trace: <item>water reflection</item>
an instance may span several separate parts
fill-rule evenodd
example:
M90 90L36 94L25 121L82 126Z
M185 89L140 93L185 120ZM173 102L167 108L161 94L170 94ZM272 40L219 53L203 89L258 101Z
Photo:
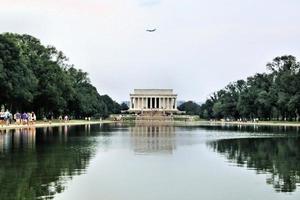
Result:
M19 199L51 199L59 193L65 194L71 191L72 195L80 199L82 193L92 196L96 199L104 198L103 194L111 194L118 190L121 194L128 195L128 191L123 188L134 188L130 194L138 193L142 194L147 193L148 186L143 188L143 184L155 185L159 195L164 193L167 184L170 190L176 188L180 190L188 184L184 191L188 191L198 197L199 189L205 185L207 193L215 193L208 189L216 190L217 196L223 191L224 185L215 184L222 179L228 186L235 184L230 182L231 177L222 172L224 162L214 161L215 153L206 146L221 154L225 155L227 159L235 164L267 174L267 183L273 185L277 192L294 192L300 182L300 140L296 129L277 127L224 126L176 127L171 124L137 124L133 126L127 126L120 124L112 124L110 125L93 125L53 127L34 129L35 128L20 129L13 131L0 131L0 200ZM71 183L77 182L77 187L66 191L69 182L74 176L86 173L91 160L97 154L85 178L86 182L76 179ZM223 174L216 176L210 174L212 167ZM89 193L93 187L100 188L108 193L99 191ZM178 196L178 199L184 199L184 196ZM152 155L150 156L135 156L140 155ZM121 176L124 182L120 181ZM218 166L213 162L218 162Z
M246 133L264 133L276 135L281 134L288 134L299 135L300 128L297 126L298 127L288 126L272 126L252 125L238 125L224 124L222 125L201 125L201 128L204 129L209 130L214 132L219 131L235 133ZM190 127L191 129L194 127Z
M162 125L163 124L157 125L138 125L138 124L133 127L130 127L130 134L132 145L130 146L133 146L134 150L137 154L146 154L161 153L172 154L173 150L176 148L175 141L175 127L171 125L166 124Z
M0 136L0 199L52 199L55 194L60 193L65 190L66 184L74 175L78 175L84 173L89 161L94 154L96 141L86 137L79 139L75 136L85 135L90 133L90 127L72 127L64 126L62 127L51 127L39 129L31 128L25 128L12 131L1 131ZM70 134L70 129L72 129Z
M14 148L26 147L26 149L35 149L36 129L34 128L29 128L25 129L17 129L13 132L10 134L0 133L0 153L3 153L9 149Z
M235 163L239 166L248 168L249 169L255 169L259 173L266 173L267 175L266 183L272 185L277 192L291 192L295 191L300 182L300 138L296 137L287 137L283 138L256 138L234 139L226 139L210 142L207 144L217 152L222 154L230 161Z

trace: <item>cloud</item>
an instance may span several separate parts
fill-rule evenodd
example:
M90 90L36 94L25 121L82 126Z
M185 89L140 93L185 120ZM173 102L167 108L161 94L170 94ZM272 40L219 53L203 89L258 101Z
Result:
M142 6L154 6L159 4L163 1L159 0L139 0L139 4Z
M0 0L0 32L13 32L30 34L40 39L44 45L52 45L61 50L70 58L70 63L90 73L91 80L101 94L108 94L118 101L128 100L130 91L135 88L173 88L178 95L178 99L200 101L204 101L207 96L231 82L259 72L265 72L265 64L276 56L284 54L300 55L299 42L300 26L294 26L300 23L299 1L293 0L282 1L266 0L248 0L244 1L236 0L221 1L217 0L172 0L168 1L158 0L64 0L57 1L49 0ZM159 28L157 32L150 34L144 30L153 27Z

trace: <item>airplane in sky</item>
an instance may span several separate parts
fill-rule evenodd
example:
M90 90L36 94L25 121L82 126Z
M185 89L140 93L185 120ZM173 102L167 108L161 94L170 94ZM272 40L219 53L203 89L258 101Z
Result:
M145 31L150 32L155 32L156 31L156 27L155 29L148 29Z

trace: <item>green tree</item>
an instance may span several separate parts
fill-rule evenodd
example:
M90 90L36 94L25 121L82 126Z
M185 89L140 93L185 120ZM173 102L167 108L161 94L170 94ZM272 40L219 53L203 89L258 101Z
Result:
M236 119L240 118L247 119L252 119L257 118L265 120L277 119L292 120L300 120L300 65L294 56L287 55L285 56L277 57L271 62L267 64L267 67L270 71L270 73L259 73L247 78L247 81L240 80L228 85L224 88L214 93L201 107L200 116L208 119L215 118L219 119L222 118L231 118Z
M200 105L199 105L196 103L192 101L188 101L184 103L179 106L178 108L180 111L184 111L187 113L185 114L192 115L200 115Z
M37 87L37 80L33 73L31 69L27 68L20 55L20 51L16 45L8 38L0 34L0 92L0 104L5 104L11 109L19 109L23 107L29 108L33 101L35 92Z
M125 111L129 109L128 105L124 102L120 105L120 109Z
M24 111L35 111L40 116L46 115L51 112L55 116L65 114L80 118L87 116L106 117L112 113L116 113L120 112L120 106L107 95L101 96L97 91L95 87L91 84L87 73L81 70L77 70L74 66L69 64L67 59L63 52L59 51L53 46L45 46L41 44L40 40L30 35L22 35L10 33L0 34L0 103L10 107L8 108L14 112L15 110Z

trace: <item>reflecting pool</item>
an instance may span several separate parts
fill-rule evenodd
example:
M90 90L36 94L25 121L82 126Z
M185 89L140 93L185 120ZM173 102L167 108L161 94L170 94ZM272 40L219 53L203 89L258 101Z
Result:
M67 200L92 199L115 200L145 200L160 199L164 200L201 199L220 200L228 199L232 200L249 199L300 199L300 139L299 128L293 127L243 126L213 126L209 125L193 126L175 126L171 124L138 124L134 125L114 124L102 124L100 125L66 126L42 128L28 128L13 130L0 130L0 200L21 199L50 199Z

